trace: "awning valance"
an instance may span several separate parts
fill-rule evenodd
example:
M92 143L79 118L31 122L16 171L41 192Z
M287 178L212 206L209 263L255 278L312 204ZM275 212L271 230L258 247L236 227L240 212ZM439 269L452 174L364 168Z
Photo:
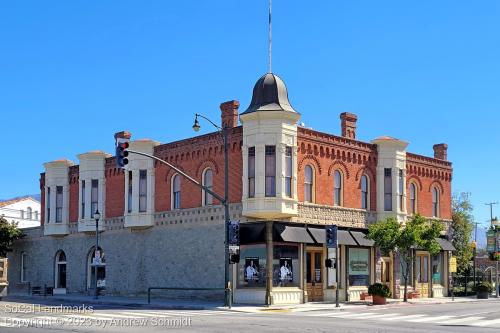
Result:
M370 247L374 246L375 242L373 240L367 239L365 234L363 232L357 231L350 231L351 234L359 245L361 246L365 246Z
M315 243L311 237L307 231L305 227L291 226L279 224L275 224L275 229L282 240L287 242L306 243Z
M356 246L357 244L356 242L349 232L350 231L344 230L338 230L338 244L341 245L349 245ZM326 239L326 234L325 229L315 228L308 228L309 231L312 235L316 242L317 243L321 244L325 243Z
M440 244L441 248L445 251L454 251L456 250L452 243L448 240L441 238L436 238L436 241Z
M265 223L240 223L240 240L241 244L261 243L265 241L265 237L264 233Z

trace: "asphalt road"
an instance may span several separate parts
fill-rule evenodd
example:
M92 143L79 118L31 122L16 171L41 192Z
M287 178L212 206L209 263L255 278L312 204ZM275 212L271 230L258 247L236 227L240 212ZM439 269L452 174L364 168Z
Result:
M359 307L339 310L291 312L283 311L266 311L250 313L220 310L172 310L150 309L102 305L84 309L82 304L64 304L81 308L61 309L58 303L41 306L15 302L0 302L0 333L40 332L105 332L110 333L141 332L165 332L171 330L186 332L330 332L348 333L357 332L375 333L398 332L468 332L500 332L500 300L446 304L420 305L405 305L382 307Z

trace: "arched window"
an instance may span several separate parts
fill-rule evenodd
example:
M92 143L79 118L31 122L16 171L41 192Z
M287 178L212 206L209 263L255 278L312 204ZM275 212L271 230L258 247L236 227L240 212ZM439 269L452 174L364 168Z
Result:
M342 200L342 176L339 170L334 171L334 205L337 206L341 206Z
M368 177L365 175L364 174L361 178L361 208L364 209L369 209L369 184Z
M97 271L97 288L105 288L106 267L106 263L105 254L102 248L99 246L96 256L95 246L90 249L88 256L87 265L87 289L91 289L95 290L96 278L96 269Z
M306 165L304 171L304 201L307 202L313 202L313 186L314 176L312 167L310 165Z
M65 252L61 250L56 253L55 262L55 280L54 282L55 288L62 288L62 289L66 288L66 257Z
M213 189L213 173L211 169L208 168L204 170L202 177L202 182L204 186L211 190ZM213 196L207 192L203 190L202 191L203 199L202 197L203 203L202 201L203 206L212 205L213 203Z
M33 218L32 215L32 209L33 208L29 207L27 209L27 219L30 220Z
M177 174L173 176L172 181L172 208L175 209L180 209L181 205L181 181L180 176L181 175Z
M433 206L432 204L433 212L433 217L439 217L439 193L437 188L435 187L433 187L432 192L432 200Z
M414 183L410 183L410 190L409 188L410 196L410 214L416 214L417 212L417 191L416 186Z

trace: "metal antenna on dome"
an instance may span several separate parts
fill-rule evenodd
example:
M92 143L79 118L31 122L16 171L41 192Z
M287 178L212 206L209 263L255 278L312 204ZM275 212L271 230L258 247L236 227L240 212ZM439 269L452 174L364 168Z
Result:
M272 0L269 0L269 24L268 30L269 28L268 35L268 58L269 56L268 63L269 68L268 71L270 73L272 73Z

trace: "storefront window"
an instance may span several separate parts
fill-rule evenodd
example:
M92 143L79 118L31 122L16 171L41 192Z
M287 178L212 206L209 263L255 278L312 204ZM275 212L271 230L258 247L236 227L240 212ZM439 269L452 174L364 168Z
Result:
M369 249L363 248L349 248L348 253L348 276L349 286L369 286L369 272L370 268L369 261Z
M427 255L418 255L416 259L416 264L415 262L416 268L415 267L416 275L416 279L418 283L427 283L429 282L428 275L428 261L429 259Z
M398 257L398 259L397 263L393 264L398 266L395 266L396 271L397 270L395 275L396 279L400 281L401 286L404 285L404 275L406 271L406 267L409 266L410 270L408 276L408 284L409 286L413 286L413 269L411 261L407 264L404 260Z
M327 285L328 287L332 287L336 286L336 269L334 268L328 268L327 271ZM331 259L335 266L336 258L336 249L332 248L328 248L328 259ZM341 260L339 260L337 269L339 269L339 280L340 278L339 287L343 286L342 285L340 276L340 272L342 272ZM338 250L339 258L341 258L340 249L340 247Z
M442 257L442 253L432 257L432 275L433 283L436 284L443 284L442 280L443 276L442 271L443 273L443 268L442 261L443 263Z
M257 287L264 288L266 285L266 248L264 244L259 244L257 245L242 245L240 248L240 261L238 265L238 288L247 287Z
M278 287L285 287L300 286L300 269L298 252L300 248L296 245L274 245L273 262L273 286Z

